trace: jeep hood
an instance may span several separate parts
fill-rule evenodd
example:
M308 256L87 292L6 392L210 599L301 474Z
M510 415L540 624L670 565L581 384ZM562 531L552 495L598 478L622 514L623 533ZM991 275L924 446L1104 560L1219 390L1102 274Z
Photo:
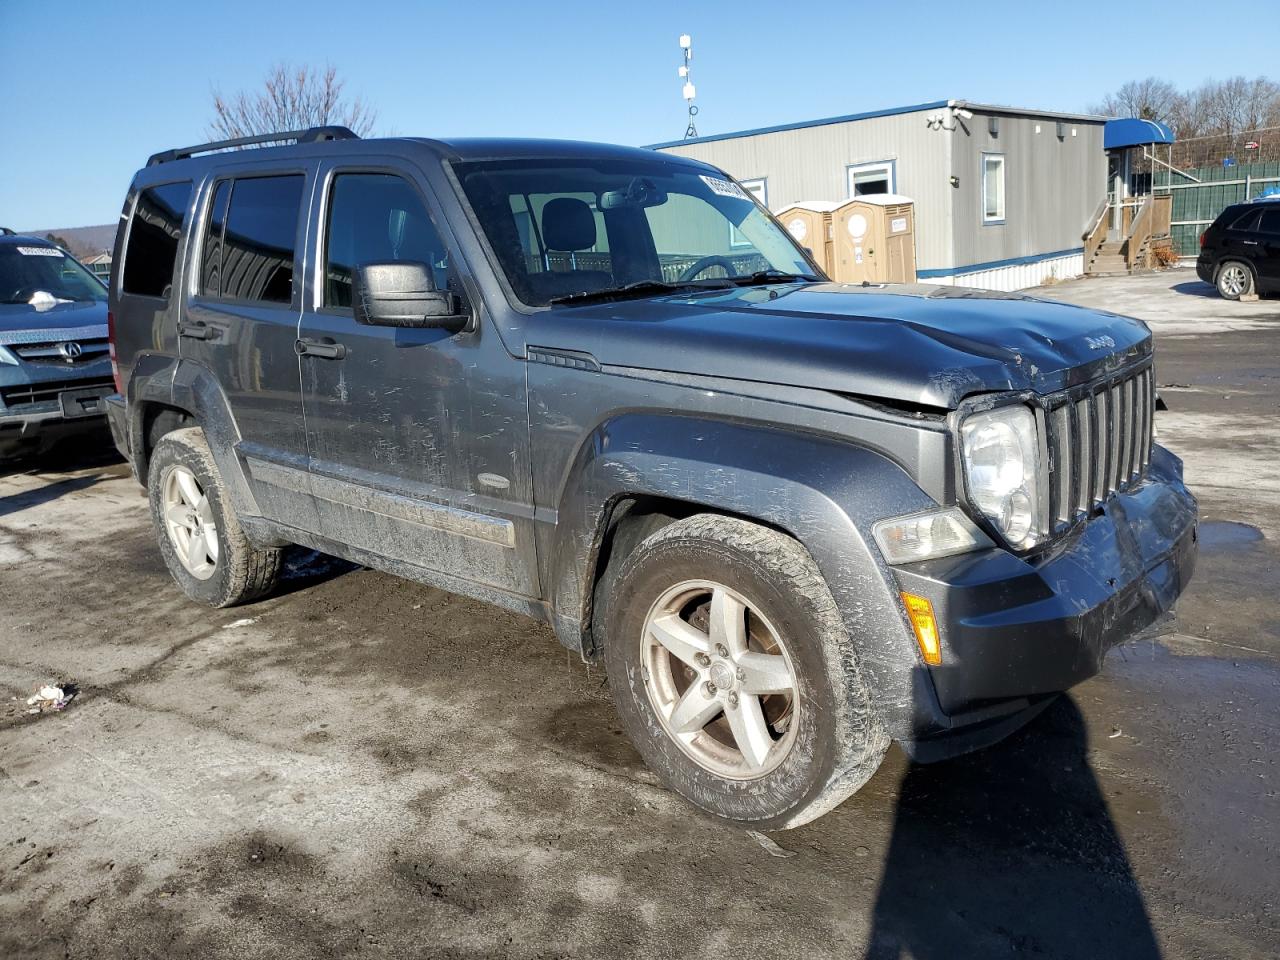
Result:
M589 353L602 365L799 386L950 410L968 394L1002 390L1031 390L1043 394L1094 379L1151 353L1150 330L1139 320L1021 295L945 286L919 285L871 286L821 283L739 288L610 303L549 308L530 319L528 344Z

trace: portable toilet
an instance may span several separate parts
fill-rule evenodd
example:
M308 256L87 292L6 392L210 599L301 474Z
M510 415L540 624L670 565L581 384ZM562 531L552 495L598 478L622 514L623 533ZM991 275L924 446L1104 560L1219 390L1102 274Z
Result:
M894 194L870 194L844 201L832 213L832 278L841 282L912 283L916 280L913 202L908 198Z
M829 276L833 276L832 245L832 212L840 206L839 201L800 201L783 208L774 215L798 244L808 249L813 258Z

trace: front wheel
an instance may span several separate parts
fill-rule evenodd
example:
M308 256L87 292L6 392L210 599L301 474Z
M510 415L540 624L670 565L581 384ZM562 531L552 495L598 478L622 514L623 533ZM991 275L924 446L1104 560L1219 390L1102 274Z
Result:
M1231 300L1237 300L1253 291L1253 278L1251 270L1243 263L1231 261L1222 265L1218 273L1216 284L1218 291L1223 298Z
M832 596L809 554L794 539L736 518L701 514L666 526L642 542L601 584L595 630L602 639L609 681L621 720L648 765L672 788L713 816L763 829L796 827L830 810L859 788L878 767L888 744Z
M153 520L163 558L173 578L190 598L216 607L234 606L265 594L274 587L280 570L281 550L258 548L250 543L240 525L201 428L184 428L164 435L154 447L148 471L148 491Z

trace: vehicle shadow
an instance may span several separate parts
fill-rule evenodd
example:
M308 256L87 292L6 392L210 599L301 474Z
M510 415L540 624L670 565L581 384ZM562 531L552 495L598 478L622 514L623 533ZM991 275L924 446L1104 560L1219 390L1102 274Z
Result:
M0 477L22 475L26 476L68 474L72 475L53 480L39 487L0 497L0 517L9 515L50 502L68 494L89 488L102 481L118 474L124 463L108 439L104 442L94 441L74 443L68 441L56 446L42 454L0 459Z
M21 452L0 457L0 477L18 474L51 473L68 473L79 470L125 465L126 461L117 452L108 435L104 433L101 437L66 439L41 453Z
M12 514L53 501L65 495L91 487L104 479L104 475L100 473L80 475L52 482L35 489L0 497L0 518Z
M1195 297L1220 299L1217 289L1211 284L1199 280L1177 283L1169 288L1172 292Z
M932 765L910 764L903 778L873 914L865 958L872 960L1021 956L1026 954L1087 958L1110 956L1149 960L1161 956L1146 907L1105 798L1087 759L1087 726L1076 704L1064 695L1027 728L996 747Z
M359 564L304 547L294 545L286 548L283 556L280 577L270 596L281 597L336 579L354 571L363 569Z

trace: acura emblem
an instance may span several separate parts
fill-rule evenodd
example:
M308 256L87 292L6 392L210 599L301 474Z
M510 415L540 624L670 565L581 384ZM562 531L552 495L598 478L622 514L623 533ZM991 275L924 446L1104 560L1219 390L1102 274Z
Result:
M81 356L83 351L81 346L78 342L70 341L58 344L57 349L60 355L69 362L73 361Z

